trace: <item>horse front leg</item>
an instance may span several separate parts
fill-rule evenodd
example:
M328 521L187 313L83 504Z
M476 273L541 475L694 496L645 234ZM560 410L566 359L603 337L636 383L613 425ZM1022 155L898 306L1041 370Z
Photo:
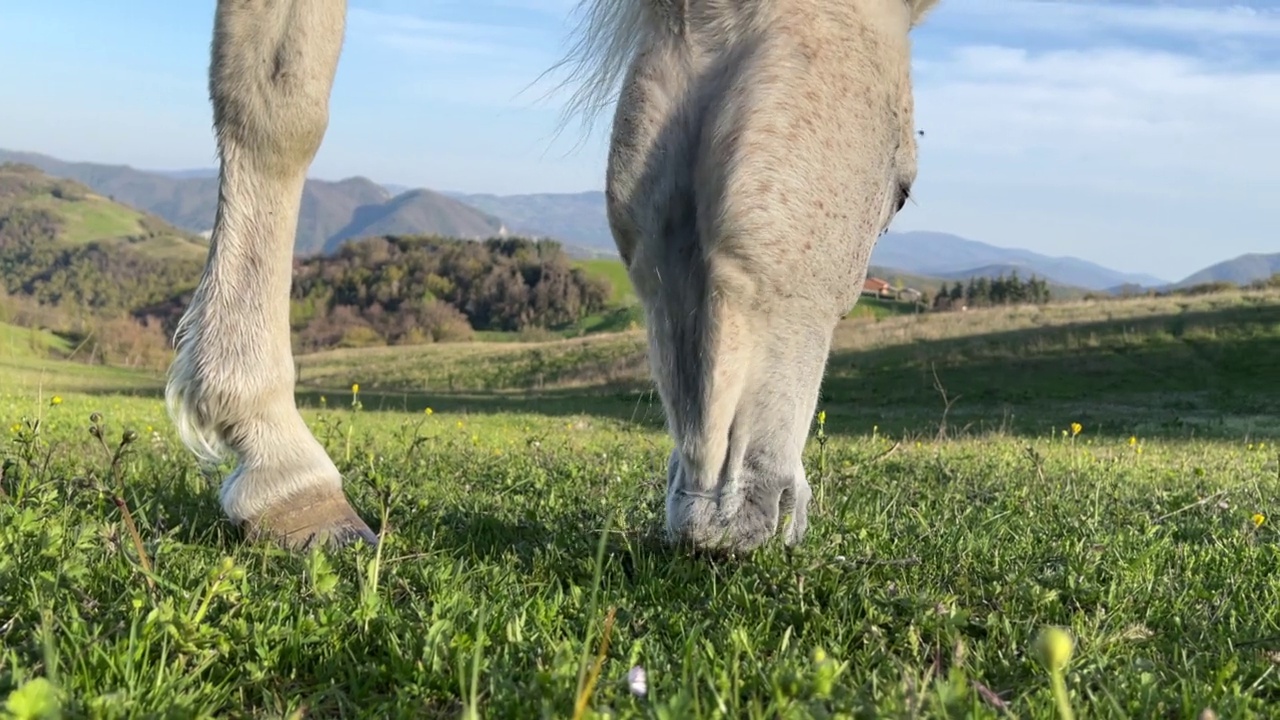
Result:
M239 462L220 490L221 505L229 519L247 528L250 537L269 536L292 548L378 539L347 501L338 470L301 418L294 399L295 374L290 342L289 303L293 250L301 196L307 170L327 130L329 98L343 39L346 0L218 0L210 72L210 91L221 166L218 203L208 259L202 277L175 337L176 354L166 390L168 405L184 443L205 460L215 460L228 448Z

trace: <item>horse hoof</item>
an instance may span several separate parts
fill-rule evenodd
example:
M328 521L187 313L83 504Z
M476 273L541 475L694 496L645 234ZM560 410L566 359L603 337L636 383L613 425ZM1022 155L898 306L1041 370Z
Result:
M314 547L335 549L363 542L376 546L380 539L354 510L341 491L307 491L291 496L246 523L250 540L270 539L289 550L304 553Z

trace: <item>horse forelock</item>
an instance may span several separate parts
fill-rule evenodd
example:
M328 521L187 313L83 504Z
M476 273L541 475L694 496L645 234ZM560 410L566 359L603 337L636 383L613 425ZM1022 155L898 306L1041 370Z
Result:
M568 70L558 88L576 85L562 111L561 129L576 117L588 131L600 113L614 103L617 91L635 55L656 36L680 34L691 6L700 0L580 0L574 11L578 18L570 37L570 50L549 71ZM907 6L909 27L916 26L941 0L899 0ZM770 0L735 0L735 4L742 3L763 5ZM853 0L828 0L834 2L849 2Z

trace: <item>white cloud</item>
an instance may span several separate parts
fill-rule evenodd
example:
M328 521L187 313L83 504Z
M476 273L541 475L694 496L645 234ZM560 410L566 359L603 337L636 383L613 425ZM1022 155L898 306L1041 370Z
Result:
M1176 51L1115 42L1068 49L1037 49L1034 36L1016 46L959 44L937 49L915 64L917 121L926 134L921 141L921 171L916 206L907 210L898 228L945 229L1000 244L1083 256L1125 269L1153 271L1175 279L1197 268L1246 251L1274 251L1272 186L1280 163L1280 137L1273 128L1280 113L1280 64L1224 62L1189 48Z
M1279 160L1273 126L1280 113L1280 67L1225 71L1193 56L1125 48L1037 52L1019 48L984 46L955 48L944 60L917 63L916 76L918 116L932 146L970 154L991 153L1002 155L1045 152L1040 162L1069 162L1071 157L1096 157L1102 168L1196 168L1206 174L1270 174Z
M940 5L939 15L945 13L948 21L990 23L1056 33L1077 33L1102 29L1138 31L1216 40L1226 37L1265 39L1280 39L1280 11L1255 5L1204 2L1199 4L1148 3L1066 0L960 0Z
M521 27L472 22L461 22L430 19L408 14L388 13L359 8L350 8L348 18L349 34L370 37L395 49L418 54L453 56L459 54L490 56L504 54L520 47L520 40L527 31Z

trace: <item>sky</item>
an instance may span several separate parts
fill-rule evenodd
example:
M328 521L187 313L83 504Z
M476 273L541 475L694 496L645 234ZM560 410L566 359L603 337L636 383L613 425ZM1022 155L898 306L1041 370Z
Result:
M1250 252L1280 252L1280 0L1155 2L1082 0L944 0L912 36L920 172L912 198L891 229L947 231L991 244L1088 259L1113 268L1176 280L1212 263ZM585 136L573 126L557 136L559 112L569 92L549 93L559 76L542 76L564 53L576 0L350 0L347 35L333 92L330 126L310 176L334 180L359 174L379 182L467 192L517 193L598 190L603 188L608 116ZM145 169L186 169L216 165L206 78L214 0L43 0L0 5L0 146L72 160L124 164Z

